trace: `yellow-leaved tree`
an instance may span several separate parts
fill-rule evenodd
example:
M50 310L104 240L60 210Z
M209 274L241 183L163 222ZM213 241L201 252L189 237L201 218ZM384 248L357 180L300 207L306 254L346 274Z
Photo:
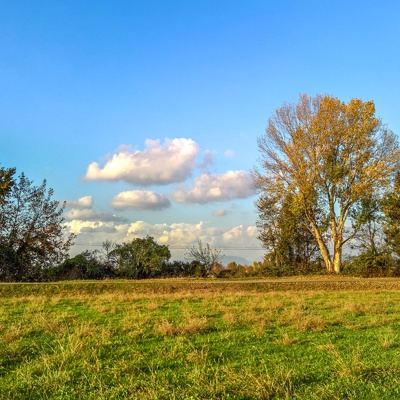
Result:
M269 120L265 133L258 141L260 156L260 166L253 171L253 183L263 196L282 198L289 193L295 198L295 205L303 210L307 227L318 243L319 250L328 272L340 273L344 245L353 239L360 228L357 215L361 201L373 195L381 197L390 185L400 164L400 151L396 137L375 115L375 106L373 102L353 99L346 103L327 95L319 95L312 97L302 94L296 104L284 103Z

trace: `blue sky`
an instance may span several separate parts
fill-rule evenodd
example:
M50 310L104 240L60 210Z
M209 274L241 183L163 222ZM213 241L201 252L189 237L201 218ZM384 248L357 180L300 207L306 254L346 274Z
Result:
M399 104L400 82L400 1L388 1L166 1L6 1L0 1L0 162L3 167L14 167L38 184L45 178L59 200L67 200L66 220L70 230L78 233L76 253L108 239L121 241L152 234L159 242L170 246L176 258L183 255L177 247L189 246L199 238L223 249L223 253L253 260L262 257L261 251L229 249L258 247L253 193L248 188L248 172L257 162L257 138L263 134L268 118L283 101L295 102L300 93L333 95L346 102L353 97L375 101L378 116L397 134L400 130Z

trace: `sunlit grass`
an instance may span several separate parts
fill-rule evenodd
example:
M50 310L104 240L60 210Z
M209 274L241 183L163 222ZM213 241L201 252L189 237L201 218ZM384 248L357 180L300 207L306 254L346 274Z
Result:
M166 281L146 284L134 282L77 284L43 285L8 285L8 291L1 287L0 310L0 399L44 398L67 399L87 398L100 399L267 399L271 398L330 399L352 398L385 399L400 398L400 313L399 290L392 289L352 290L303 290L271 288L235 283L205 283Z

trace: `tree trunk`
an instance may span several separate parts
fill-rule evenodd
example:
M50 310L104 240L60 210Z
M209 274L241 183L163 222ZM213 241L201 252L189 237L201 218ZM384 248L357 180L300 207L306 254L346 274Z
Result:
M335 274L340 274L341 270L341 264L342 254L341 249L337 249L339 250L335 250L334 254L333 267L333 272L337 273Z
M334 271L334 266L330 257L329 251L316 224L313 220L310 220L311 226L313 230L315 238L317 241L318 246L322 257L326 267L328 273L333 273Z

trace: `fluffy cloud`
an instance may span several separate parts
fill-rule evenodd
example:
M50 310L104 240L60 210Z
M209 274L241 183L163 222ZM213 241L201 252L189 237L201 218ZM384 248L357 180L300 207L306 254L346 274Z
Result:
M215 216L224 216L228 214L227 210L223 209L218 209L214 210L212 214Z
M84 196L77 200L73 200L67 201L67 207L71 209L66 212L63 215L66 220L74 221L78 221L86 223L90 223L89 226L92 226L92 223L97 223L99 222L106 223L110 222L118 224L129 222L126 218L115 215L114 214L100 211L93 210L93 200L92 196Z
M169 207L171 204L169 199L164 195L160 195L151 191L147 191L135 190L133 191L129 191L121 192L110 201L110 205L115 209L124 210L130 208L141 210L160 210Z
M220 202L240 198L246 198L252 196L254 192L251 187L252 180L248 172L240 170L238 171L228 171L227 173L220 175L216 175L205 173L196 178L193 186L186 192L182 190L177 191L173 196L176 201L188 204L198 203L202 204L210 202Z
M68 221L64 223L70 233L79 234L84 232L88 233L93 233L108 232L106 233L114 232L118 232L118 225L115 224L115 222L93 221L86 221L78 219L76 220ZM129 225L125 225L126 227Z
M126 218L112 214L112 213L97 211L93 209L71 209L63 214L64 218L69 220L92 221L112 222L119 223L123 223L128 221Z
M91 196L85 196L80 198L77 200L70 200L66 201L66 206L70 208L77 209L89 209L93 207L93 197Z
M229 230L223 233L223 242L228 245L241 246L246 247L254 245L255 241L253 240L256 239L258 235L258 229L254 226L250 226L246 227L242 225L240 225ZM256 244L259 245L259 242Z
M146 149L142 151L138 150L131 151L126 147L122 148L107 161L102 168L97 162L91 163L88 167L84 180L123 180L129 183L145 186L155 184L167 184L177 182L182 182L186 179L191 176L192 170L195 166L195 161L199 151L199 147L197 143L190 139L178 138L172 140L166 139L164 144L160 144L159 140L153 140L147 139L145 142Z
M164 224L158 224L152 225L143 221L136 221L129 226L126 237L126 240L131 240L136 237L142 237L148 235L154 236L157 241L163 244L168 244L174 246L184 247L190 244L196 243L200 239L204 240L214 245L217 243L217 239L222 237L224 230L220 228L209 227L203 222L199 222L198 224L182 223L174 223L170 225Z

